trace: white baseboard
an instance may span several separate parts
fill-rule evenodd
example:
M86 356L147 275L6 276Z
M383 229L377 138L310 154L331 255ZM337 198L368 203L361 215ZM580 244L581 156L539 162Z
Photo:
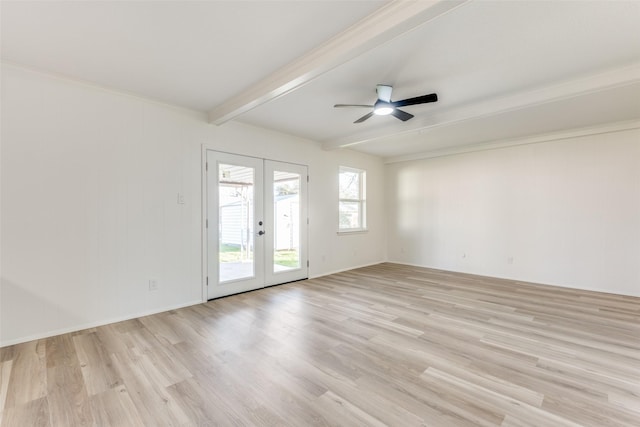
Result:
M317 275L311 275L310 274L309 279L313 279L322 277L347 271L365 267L367 267L380 264L387 262L388 261L382 260L379 261L355 266L351 266L343 269L327 272L322 273Z
M31 335L10 340L0 341L0 348L25 342L47 338L67 333L80 331L86 329L97 327L128 320L177 309L195 305L203 303L200 300L190 302L161 308L138 313L89 323L59 329L38 334Z
M468 271L460 271L448 269L444 269L439 267L390 260L385 262L396 264L414 267L430 269L445 272L457 273L503 280L507 280L524 284L531 284L535 285L548 286L594 292L606 294L627 296L634 297L640 297L640 291L637 293L625 293L613 292L595 288L573 286L561 283L553 283L543 282L522 278L503 276L481 274Z

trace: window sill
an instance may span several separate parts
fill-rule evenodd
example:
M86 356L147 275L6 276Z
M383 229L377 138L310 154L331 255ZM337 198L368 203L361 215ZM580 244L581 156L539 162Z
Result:
M365 228L363 229L356 229L340 230L336 233L339 235L359 234L367 233L368 231L369 230Z

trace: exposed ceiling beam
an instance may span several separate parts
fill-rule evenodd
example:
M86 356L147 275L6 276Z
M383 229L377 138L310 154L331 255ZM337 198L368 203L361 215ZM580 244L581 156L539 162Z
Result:
M319 76L367 51L407 32L456 8L471 0L422 0L416 1L394 0L323 44L254 85L226 101L209 112L209 121L218 125L222 124L258 106L288 93L298 88Z
M322 147L327 150L347 147L393 136L397 137L433 128L508 112L584 95L612 88L640 83L640 62L632 65L542 88L489 99L468 105L446 109L426 116L420 119L417 118L408 123L408 127L402 132L398 132L397 128L392 130L384 130L384 128L376 128L353 134L349 136L323 142Z

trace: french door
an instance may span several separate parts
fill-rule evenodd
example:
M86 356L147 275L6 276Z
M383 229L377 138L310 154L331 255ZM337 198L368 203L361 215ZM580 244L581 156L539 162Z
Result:
M307 249L307 167L300 165L207 150L207 213L207 297L210 299L260 288L271 285L308 278Z

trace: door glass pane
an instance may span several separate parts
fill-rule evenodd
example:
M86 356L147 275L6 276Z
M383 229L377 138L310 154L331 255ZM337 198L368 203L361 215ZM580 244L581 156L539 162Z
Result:
M218 171L219 217L219 282L248 278L254 276L254 232L253 228L254 220L254 168L227 164L219 164Z
M299 174L288 172L274 171L273 181L274 201L274 235L273 240L274 248L273 273L300 268L300 181L301 177Z

